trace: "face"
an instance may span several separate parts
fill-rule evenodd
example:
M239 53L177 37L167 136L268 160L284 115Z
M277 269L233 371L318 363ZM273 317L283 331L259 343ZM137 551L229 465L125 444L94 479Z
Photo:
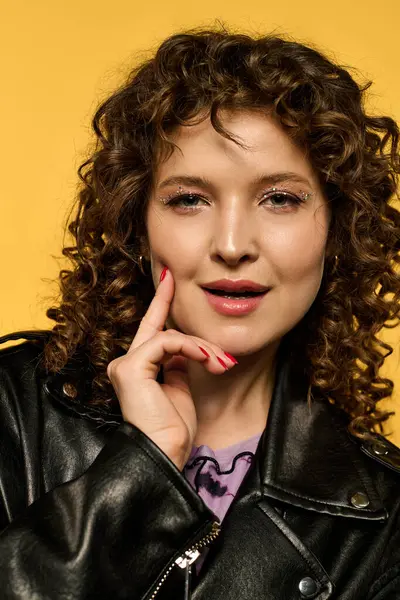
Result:
M292 142L278 123L264 112L223 112L223 124L246 144L246 150L219 135L208 120L194 126L177 128L172 139L181 148L158 166L147 210L147 231L154 284L156 288L162 268L168 266L175 280L175 291L167 326L215 343L235 356L242 356L261 351L269 345L274 345L303 318L315 299L321 283L330 216L327 202L317 177L303 151ZM201 285L223 278L235 280L246 279L271 288L252 312L235 316L222 314L212 307Z

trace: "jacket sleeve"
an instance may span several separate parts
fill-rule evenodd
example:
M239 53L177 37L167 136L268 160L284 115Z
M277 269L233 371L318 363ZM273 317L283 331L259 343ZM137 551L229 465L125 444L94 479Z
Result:
M377 576L369 591L367 600L398 600L400 597L400 519L397 514L394 524L394 530L382 556L379 557L379 564L377 572Z
M372 600L398 600L400 596L400 563L391 569L390 569L374 583L372 591L373 595L368 598Z
M168 457L139 429L124 422L115 431L92 464L82 475L53 489L28 506L23 513L4 528L0 536L0 580L1 598L6 599L99 599L108 598L132 600L150 598L177 557L210 533L216 519ZM1 519L7 521L7 506L3 505ZM18 481L10 481L8 485L18 485Z
M400 501L398 479L399 473L395 472L393 478L393 471L385 468L380 472L379 486L382 494L386 494L389 517L386 527L387 531L384 539L383 550L376 554L376 570L366 600L398 600L400 596Z

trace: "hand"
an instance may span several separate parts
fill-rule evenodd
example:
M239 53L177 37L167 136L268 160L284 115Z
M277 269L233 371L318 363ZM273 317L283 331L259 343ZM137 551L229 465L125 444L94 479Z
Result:
M221 347L197 337L184 334L173 329L163 331L169 312L175 288L172 274L168 268L164 278L160 283L127 353L110 362L107 369L107 374L117 394L124 420L141 429L172 461L182 471L189 457L197 429L197 420L194 402L189 389L187 371L187 360L194 360L202 363L207 370L214 374L221 374L236 364L227 357ZM164 365L164 384L159 384L156 380L161 363ZM208 353L209 358L201 349Z

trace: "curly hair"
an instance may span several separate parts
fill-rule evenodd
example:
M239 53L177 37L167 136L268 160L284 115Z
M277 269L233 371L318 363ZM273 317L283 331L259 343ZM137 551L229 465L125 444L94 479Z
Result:
M339 407L349 415L349 431L358 438L368 438L393 413L380 410L376 403L393 394L393 381L379 376L379 368L394 349L376 337L382 327L396 327L400 316L400 277L394 266L400 262L400 213L391 202L396 196L400 165L398 148L399 129L392 117L368 115L364 107L366 91L371 84L358 84L346 69L334 63L317 50L282 36L233 33L225 27L212 29L194 28L165 38L152 57L134 68L122 86L99 106L91 122L97 141L90 157L78 168L80 182L73 219L68 226L74 242L61 250L73 267L59 271L60 296L53 306L45 314L56 322L43 352L47 371L59 372L79 347L88 355L94 372L90 402L111 411L117 401L106 372L108 362L127 351L155 291L151 276L142 275L138 259L146 239L145 211L159 154L170 156L176 146L169 137L176 127L209 118L215 130L230 141L242 144L221 125L218 109L258 109L272 111L292 139L306 149L309 160L317 172L332 209L324 272L318 294L304 318L287 335L292 353L309 379L308 402L316 396Z

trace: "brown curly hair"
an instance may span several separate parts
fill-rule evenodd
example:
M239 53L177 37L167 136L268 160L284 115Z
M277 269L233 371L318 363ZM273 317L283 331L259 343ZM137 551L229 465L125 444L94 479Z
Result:
M196 28L172 35L163 41L152 58L135 67L124 84L99 106L92 121L97 146L88 160L81 165L78 172L81 181L74 218L67 227L75 242L61 251L72 262L72 270L64 269L59 274L60 296L57 306L48 309L47 316L56 322L44 352L45 367L51 372L59 372L79 347L88 355L94 372L91 402L111 410L116 399L106 373L108 362L126 352L155 291L151 276L142 275L138 260L146 241L145 209L152 183L152 175L161 154L170 155L175 146L168 136L176 127L209 117L216 132L241 145L219 122L218 108L273 110L290 137L306 149L310 161L318 174L332 208L325 269L319 293L308 313L289 334L291 350L309 378L309 402L315 394L343 409L349 416L349 430L358 437L367 437L392 414L378 409L377 402L392 395L394 382L379 376L379 368L394 349L376 337L381 328L398 325L400 309L400 278L394 266L400 262L400 213L390 202L396 195L400 165L398 149L399 130L394 120L386 116L370 116L364 109L365 92L371 84L358 85L349 72L313 48L278 35L251 35L231 32L224 26L212 29Z

